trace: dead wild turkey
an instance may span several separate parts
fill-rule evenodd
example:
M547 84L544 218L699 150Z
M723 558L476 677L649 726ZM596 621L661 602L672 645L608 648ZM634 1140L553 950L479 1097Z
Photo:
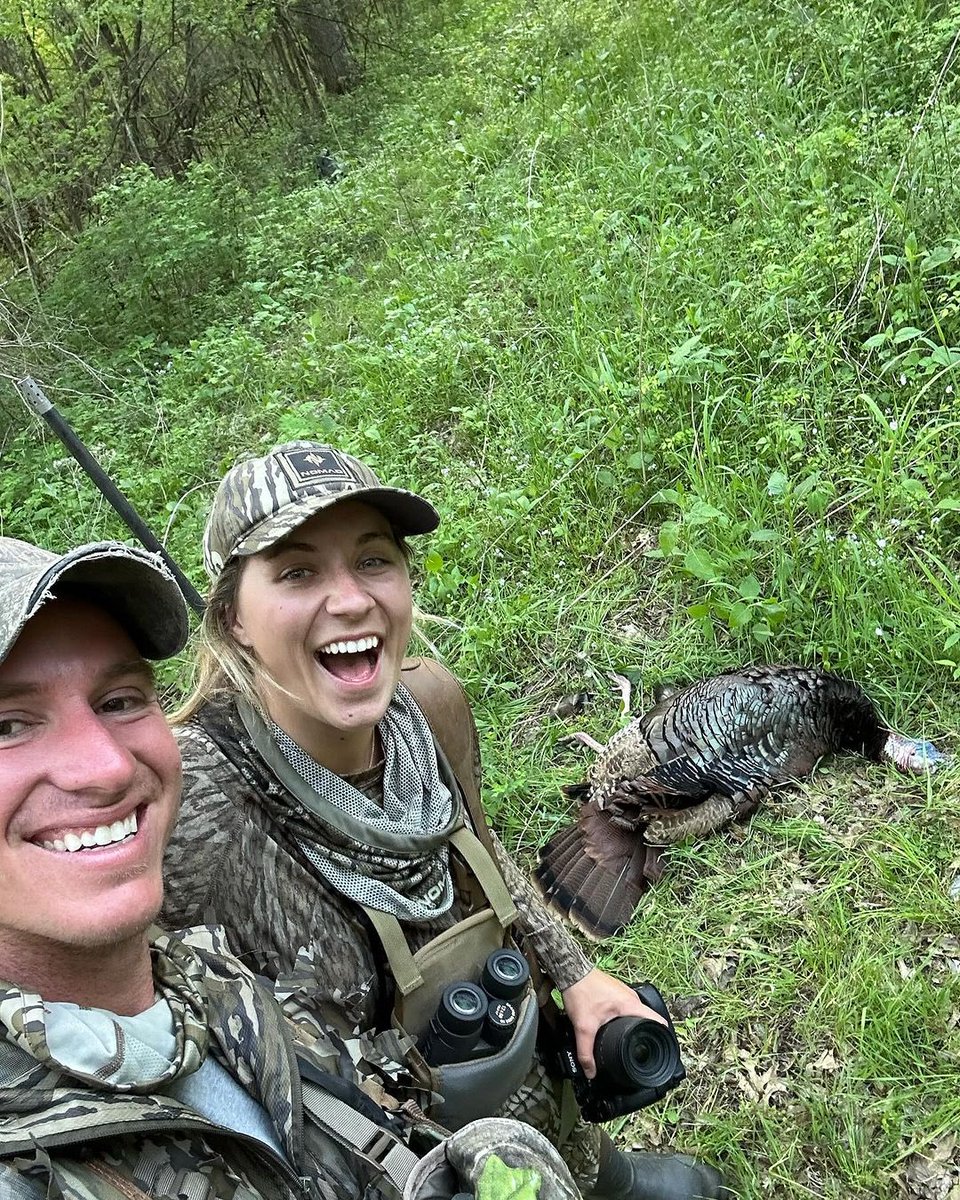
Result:
M599 940L617 933L630 919L642 894L664 871L664 846L709 833L750 814L771 789L805 777L826 752L849 751L914 772L930 769L945 758L930 743L911 740L888 729L870 699L857 684L820 669L795 666L772 666L736 669L662 696L652 709L617 733L600 753L586 782L563 789L582 804L576 823L562 828L541 851L535 878L549 906L562 913L591 938Z

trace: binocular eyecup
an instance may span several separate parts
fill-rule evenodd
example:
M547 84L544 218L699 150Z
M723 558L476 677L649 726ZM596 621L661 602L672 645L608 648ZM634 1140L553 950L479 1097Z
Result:
M529 966L523 956L514 950L504 949L492 952L486 960L480 974L479 984L463 981L450 982L443 990L437 1010L420 1042L420 1049L425 1060L434 1066L467 1061L493 1053L508 1043L517 1024L520 999L528 984L530 976Z

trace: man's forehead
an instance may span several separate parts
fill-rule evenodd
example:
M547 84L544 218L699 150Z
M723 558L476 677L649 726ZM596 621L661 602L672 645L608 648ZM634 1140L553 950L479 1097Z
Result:
M19 670L6 671L7 663L0 664L0 701L41 693L45 688L56 686L55 680L61 672L45 673L35 671L31 672L24 667ZM104 666L94 674L92 682L97 686L125 679L141 679L152 686L155 678L151 664L142 658L138 658L126 659Z
M35 690L79 668L90 678L107 680L123 676L140 675L153 680L153 670L149 663L143 659L126 630L106 609L90 602L71 598L50 600L27 623L0 666L0 696L5 692Z

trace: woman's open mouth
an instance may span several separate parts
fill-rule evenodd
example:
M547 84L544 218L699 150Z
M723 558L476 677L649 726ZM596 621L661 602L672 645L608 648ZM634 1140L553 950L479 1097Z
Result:
M376 675L383 649L382 639L375 635L369 635L353 640L343 640L329 643L315 652L315 658L324 669L340 681L352 684L368 683Z

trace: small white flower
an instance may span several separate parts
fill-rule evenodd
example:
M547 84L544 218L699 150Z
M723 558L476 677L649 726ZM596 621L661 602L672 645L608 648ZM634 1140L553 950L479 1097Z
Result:
M899 378L899 382L901 386L905 386L907 382L907 378L905 373L901 373Z
M946 385L945 391L947 395L952 395L954 390L953 385Z
M898 421L894 420L889 423L889 427L892 432L897 431L898 427ZM901 377L901 382L904 382L904 377Z
M882 550L886 548L887 543L887 539L883 538L877 538L877 545L878 549Z
M881 626L877 626L874 631L876 638L883 638L886 636L885 632Z

